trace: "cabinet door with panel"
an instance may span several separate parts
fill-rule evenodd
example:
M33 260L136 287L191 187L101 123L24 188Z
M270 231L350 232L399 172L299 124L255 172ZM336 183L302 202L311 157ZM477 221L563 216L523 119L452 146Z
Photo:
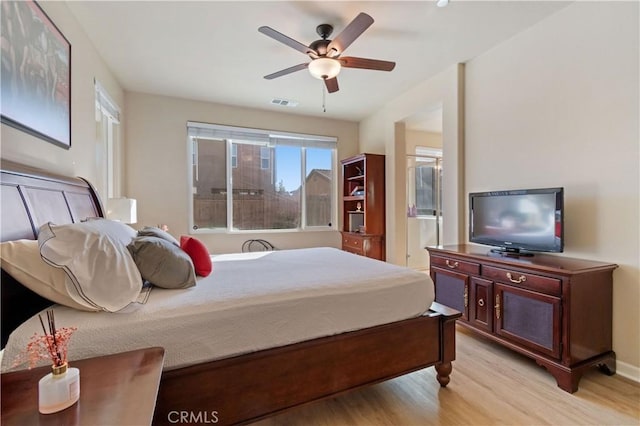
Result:
M520 345L555 358L560 358L561 350L560 346L561 340L561 302L560 298L500 283L494 283L495 305L495 333Z
M469 314L468 319L470 324L478 328L489 332L493 331L494 306L493 303L493 282L473 276L470 280Z
M431 276L435 286L435 301L455 309L462 312L462 320L469 320L469 302L470 280L470 275L478 275L480 272L480 264L450 257L432 255L430 260L431 264Z
M451 307L461 312L464 320L468 319L468 311L469 275L450 270L446 270L438 267L432 267L430 274L435 286L435 302Z

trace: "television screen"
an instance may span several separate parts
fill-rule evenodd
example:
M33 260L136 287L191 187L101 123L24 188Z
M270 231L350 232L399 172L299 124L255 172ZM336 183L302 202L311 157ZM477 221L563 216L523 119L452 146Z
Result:
M470 241L499 247L504 250L514 252L525 251L563 252L563 188L546 188L521 190L469 193L470 211Z

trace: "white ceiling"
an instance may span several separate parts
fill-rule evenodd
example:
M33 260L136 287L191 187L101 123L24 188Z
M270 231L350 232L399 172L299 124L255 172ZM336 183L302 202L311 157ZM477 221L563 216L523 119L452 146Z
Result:
M545 1L451 1L448 7L437 8L434 1L375 1L365 2L341 1L69 1L68 5L117 79L125 90L323 117L359 121L405 91L456 63L469 60L566 6L567 2ZM398 64L393 72L385 72L344 68L338 76L340 91L326 96L326 113L322 109L322 81L312 78L305 69L273 80L264 80L264 75L307 61L305 55L258 32L258 27L266 25L306 45L319 38L315 31L317 24L328 23L335 27L332 39L361 11L374 17L375 23L345 51L345 55L394 61ZM271 105L273 97L299 102L296 108Z

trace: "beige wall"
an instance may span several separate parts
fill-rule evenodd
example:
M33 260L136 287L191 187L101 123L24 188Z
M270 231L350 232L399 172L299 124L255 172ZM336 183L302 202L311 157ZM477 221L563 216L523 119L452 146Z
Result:
M138 226L163 223L168 225L173 235L189 234L188 216L190 184L187 180L188 169L186 125L187 120L235 126L331 136L338 137L338 160L358 153L358 124L354 122L340 121L245 108L137 93L126 92L127 123L126 128L127 185L126 189L127 195L138 200ZM196 234L213 253L238 252L245 240L252 238L265 238L279 248L326 246L340 247L340 234L336 231L319 232L282 232L221 234Z
M1 137L0 154L2 158L64 174L81 176L87 178L98 188L104 188L104 163L105 147L96 135L94 77L100 81L114 100L122 107L124 103L124 93L72 14L64 2L38 2L43 9L71 43L71 118L72 144L69 151L3 124L1 128Z
M386 154L386 178L387 234L386 239L387 261L402 265L406 264L406 178L407 130L403 121L416 113L434 106L441 106L443 111L443 125L442 142L445 165L443 169L443 210L450 212L444 220L443 235L443 243L448 244L457 243L463 234L464 219L459 213L463 201L460 197L464 170L462 160L464 141L462 101L464 73L464 65L453 65L445 71L413 88L387 104L384 108L360 123L360 151Z
M411 89L360 123L360 151L387 154L387 260L394 263L404 263L405 190L404 159L407 137L403 120L430 105L443 104L443 202L445 211L443 241L448 244L468 241L466 229L466 195L471 191L525 187L564 186L566 209L566 247L563 255L614 262L620 265L614 274L614 330L613 345L618 357L618 372L640 381L640 228L638 66L638 2L579 2L572 5L471 61L464 68L453 67Z
M565 190L566 217L565 224L566 243L564 256L577 257L616 263L621 266L614 273L614 327L613 347L617 354L619 373L640 379L640 339L639 160L638 3L610 2L577 2L467 64L466 121L465 192L517 188L563 186Z
M438 133L416 130L406 129L405 141L406 145L406 151L408 155L416 155L416 147L426 147L438 149L442 149L442 134Z

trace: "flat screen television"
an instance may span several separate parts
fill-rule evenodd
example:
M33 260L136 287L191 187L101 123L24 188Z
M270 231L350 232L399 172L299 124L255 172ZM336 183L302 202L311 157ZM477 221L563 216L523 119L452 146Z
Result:
M564 245L563 219L564 215L563 200L564 188L545 188L541 189L530 189L469 193L469 238L471 242L497 247L492 252L526 254L530 252L562 252Z

